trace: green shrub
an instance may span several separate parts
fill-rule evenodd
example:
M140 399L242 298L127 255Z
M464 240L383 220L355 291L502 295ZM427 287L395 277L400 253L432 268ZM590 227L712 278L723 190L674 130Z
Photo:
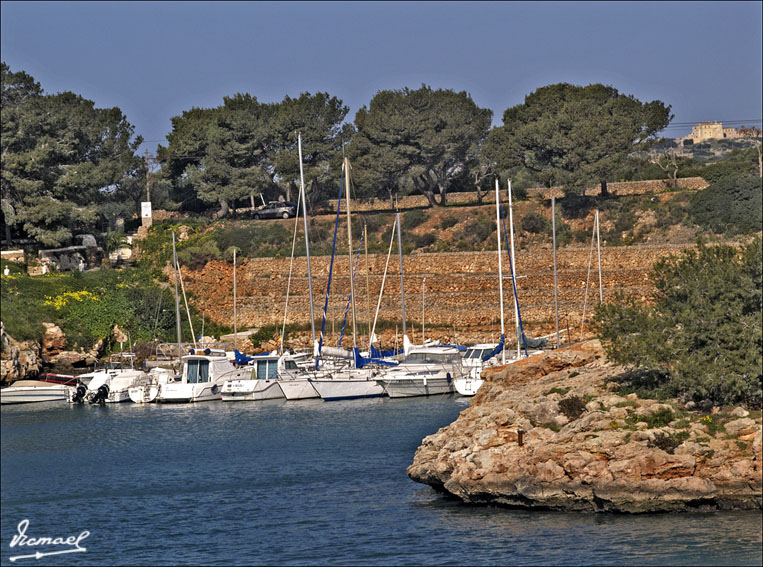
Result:
M218 260L222 257L220 250L215 242L210 239L194 246L190 246L178 251L177 255L181 266L187 266L192 269L195 270L205 267L206 263L212 260Z
M533 234L539 234L544 232L548 229L549 223L544 216L537 213L531 212L524 216L521 222L522 229Z
M760 231L763 227L763 202L761 190L761 179L757 177L724 177L696 194L689 204L689 213L691 220L703 228L728 235Z
M419 235L412 235L416 248L423 248L432 244L437 241L437 237L432 233L426 233Z
M649 428L652 429L664 427L674 420L674 416L673 412L670 408L664 407L649 415L639 415L636 420L646 422Z
M443 230L447 229L455 225L459 222L459 218L452 216L444 216L441 220L440 225L439 223L439 228Z
M495 232L495 220L481 215L462 223L462 227L459 231L460 236L466 244L466 249L475 249L480 250L484 249L489 239ZM494 241L489 244L489 246L494 246Z
M585 404L582 398L578 396L571 396L561 400L558 403L560 411L572 421L580 417L585 410Z
M569 194L558 201L563 215L567 218L584 218L596 208L597 201L597 197L573 194Z
M403 230L410 230L417 227L423 223L427 218L426 212L419 210L412 210L405 212L402 216L401 223Z
M763 268L761 238L757 236L751 243L741 249L723 245L699 247L655 263L651 275L655 288L648 304L642 304L632 297L616 294L614 301L597 306L594 318L596 331L602 340L608 358L633 370L624 381L632 391L640 389L659 392L687 400L720 404L743 403L753 407L761 407L763 372Z
M543 393L544 397L545 396L556 393L562 395L566 395L570 390L570 388L559 388L555 387Z
M662 450L670 454L673 454L675 449L685 441L689 436L689 432L684 431L673 434L669 434L665 432L658 432L653 436L655 437L648 442L649 447L654 447Z

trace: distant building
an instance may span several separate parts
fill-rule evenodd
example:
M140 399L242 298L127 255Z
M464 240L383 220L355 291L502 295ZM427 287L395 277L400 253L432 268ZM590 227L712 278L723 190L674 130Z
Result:
M695 144L706 140L715 139L725 139L742 137L738 130L732 127L723 127L722 122L703 122L693 126L691 133L684 138L678 139L681 141L691 139Z

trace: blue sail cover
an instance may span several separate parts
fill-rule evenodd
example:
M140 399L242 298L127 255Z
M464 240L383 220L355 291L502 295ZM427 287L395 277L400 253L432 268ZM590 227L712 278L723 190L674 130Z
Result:
M481 361L484 362L495 356L503 350L504 346L505 338L503 333L500 338L499 342L495 349L486 355L482 356Z
M462 345L445 344L441 346L456 348L459 352L463 352L467 350L468 350L469 347Z
M395 361L391 361L373 357L367 358L360 355L357 347L353 347L353 351L355 359L355 368L362 368L366 365L370 363L374 363L389 366L397 366L399 363Z
M385 358L395 356L399 354L403 354L405 350L401 349L397 350L393 349L387 350L380 350L376 349L372 344L370 350L371 358Z
M267 352L254 355L254 357L245 355L236 349L234 350L235 360L235 365L245 365L256 357L268 356L272 353Z
M237 349L234 350L235 358L235 365L246 365L250 361L254 358L243 354Z

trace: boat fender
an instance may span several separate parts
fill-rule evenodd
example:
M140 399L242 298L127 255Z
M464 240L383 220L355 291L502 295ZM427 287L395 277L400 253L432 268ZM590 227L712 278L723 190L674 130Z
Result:
M446 374L447 379L447 383L450 384L452 379L451 375L448 371Z
M217 394L218 392L218 385L216 384L215 383L212 387L212 392L213 394Z
M206 348L204 351L205 356L206 355L210 355L211 351L210 348Z

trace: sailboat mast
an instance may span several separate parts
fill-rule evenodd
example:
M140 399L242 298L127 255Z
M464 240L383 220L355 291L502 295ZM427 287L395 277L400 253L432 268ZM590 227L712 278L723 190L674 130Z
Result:
M554 278L555 315L556 323L556 343L557 349L560 345L559 326L559 315L558 292L557 264L556 255L556 245L555 222L555 196L552 195L551 204L552 202L552 236L553 256Z
M367 225L364 221L364 237L365 249L366 271L366 278L367 290L366 301L367 305L366 314L368 328L369 338L369 343L368 344L370 353L371 338L370 331L371 333L370 306L370 278L368 254L368 244Z
M497 177L495 183L496 205L496 224L498 263L499 292L500 302L500 319L501 335L504 336L504 308L503 285L502 265L501 242L500 208L499 181ZM501 353L502 359L502 363L505 364L505 349L502 349Z
M312 341L314 345L316 339L315 326L313 297L311 271L309 243L305 188L304 181L302 152L301 133L298 133L298 145L300 168L300 194L302 199L303 211L303 220L305 239L308 279L309 297L311 321Z
M403 261L402 252L401 235L402 229L399 211L396 214L396 219L398 230L397 237L399 257L400 274L401 284L401 295L402 313L403 335L404 338L407 334L406 327L406 314L405 303L404 282Z
M599 212L597 208L595 219L597 242L598 268L599 274L599 281L600 303L603 303L603 297L602 276L601 263L600 240L599 215Z
M233 254L233 284L234 306L234 349L237 350L237 291L236 268L236 250L234 247Z
M513 213L513 208L511 182L509 178L508 183L509 219L510 235L511 257L511 271L513 279L513 285L515 291L518 283L517 282L514 242ZM516 329L517 347L517 359L521 358L521 340L520 333L519 310L516 294L513 295L514 303L515 325Z
M352 307L353 348L357 348L356 323L356 306L354 289L353 266L353 253L351 229L350 190L349 158L345 157L345 183L347 187L346 209L347 213L348 241L349 276L350 278L350 288Z
M177 270L178 264L175 239L175 234L173 229L172 233L173 253L174 283L175 289L176 320L177 334L177 344L178 358L180 358L182 354L182 349L181 345L182 341L181 336L180 308L178 286L178 277Z

